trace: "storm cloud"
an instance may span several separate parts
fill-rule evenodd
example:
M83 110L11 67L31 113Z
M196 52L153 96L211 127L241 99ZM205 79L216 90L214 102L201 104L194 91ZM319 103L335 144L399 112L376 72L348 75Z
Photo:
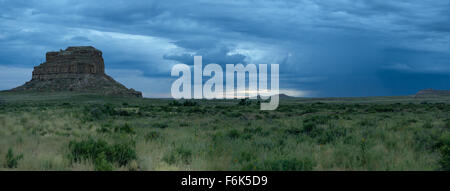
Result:
M164 1L87 1L50 0L46 1L20 0L0 0L0 69L14 71L7 75L4 71L0 77L0 88L7 89L20 85L26 81L25 77L32 68L45 60L45 52L77 45L91 45L103 51L108 73L127 86L144 91L146 97L167 97L170 93L170 68L178 63L192 64L194 55L203 55L203 63L232 64L280 64L280 88L296 96L365 96L408 95L424 88L450 89L450 2L442 0L398 0L394 1L356 0L338 0L320 1L306 0L264 1L241 0L205 1L201 0L187 1L168 0ZM13 81L11 74L19 75Z

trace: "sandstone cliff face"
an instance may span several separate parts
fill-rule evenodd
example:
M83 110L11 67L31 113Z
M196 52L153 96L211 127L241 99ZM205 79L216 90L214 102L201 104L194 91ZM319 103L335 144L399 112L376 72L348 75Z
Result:
M62 50L58 52L50 52L46 53L46 61L40 65L34 68L32 79L44 80L49 79L77 78L77 74L97 74L101 75L104 74L104 62L102 56L102 52L98 50L93 47L88 46L86 47L69 47L64 51Z
M101 51L89 46L83 46L79 47L69 47L65 50L62 50L58 52L50 52L46 53L46 61L38 66L34 67L31 80L23 85L11 90L13 91L70 91L93 92L109 95L129 96L138 97L142 97L142 93L128 88L117 82L112 78L105 74L105 66Z

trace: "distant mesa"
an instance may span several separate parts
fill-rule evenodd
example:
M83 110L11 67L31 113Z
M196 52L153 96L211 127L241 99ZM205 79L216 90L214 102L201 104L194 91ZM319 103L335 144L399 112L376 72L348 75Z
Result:
M279 99L285 99L296 98L282 93L280 94L273 94L272 96L278 95L279 97ZM262 96L258 96L256 97L251 97L254 98L259 99L263 98L267 98L264 96L260 97Z
M427 89L423 89L425 90L421 90L414 96L419 97L433 97L446 96L450 96L450 90L443 90Z
M289 96L285 94L279 94L279 98L282 99L294 98L291 96Z
M91 46L79 46L75 47L69 47L65 50L61 50L57 52L46 52L46 61L38 66L34 67L31 81L26 82L24 85L12 89L13 92L24 91L44 91L49 92L66 91L87 92L98 93L108 95L142 97L142 93L133 89L129 89L112 78L105 73L105 66L101 51Z

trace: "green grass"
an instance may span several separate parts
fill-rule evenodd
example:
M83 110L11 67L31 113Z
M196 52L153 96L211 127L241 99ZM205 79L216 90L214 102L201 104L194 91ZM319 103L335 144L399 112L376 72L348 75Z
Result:
M214 100L174 101L170 99L143 99L112 97L84 94L56 93L37 93L23 94L0 92L0 170L7 170L449 170L450 114L450 98L387 97L360 98L282 99L279 108L275 111L260 111L256 100Z

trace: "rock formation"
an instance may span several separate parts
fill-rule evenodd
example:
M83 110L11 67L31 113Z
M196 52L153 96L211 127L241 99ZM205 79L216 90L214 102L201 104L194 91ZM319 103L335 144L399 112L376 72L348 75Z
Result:
M419 97L429 97L446 96L450 96L450 90L441 90L427 89L423 89L425 90L421 90L414 96Z
M46 52L46 62L34 68L32 79L43 80L54 79L73 78L80 74L97 74L101 75L104 74L104 62L102 56L102 52L92 47L68 47L65 51L53 52Z
M27 82L23 85L11 90L13 91L69 91L92 92L110 95L142 97L142 93L128 88L117 82L112 78L105 74L105 66L101 51L91 46L82 46L78 47L69 47L65 50L61 50L58 52L46 52L46 61L38 66L34 67L31 81Z

